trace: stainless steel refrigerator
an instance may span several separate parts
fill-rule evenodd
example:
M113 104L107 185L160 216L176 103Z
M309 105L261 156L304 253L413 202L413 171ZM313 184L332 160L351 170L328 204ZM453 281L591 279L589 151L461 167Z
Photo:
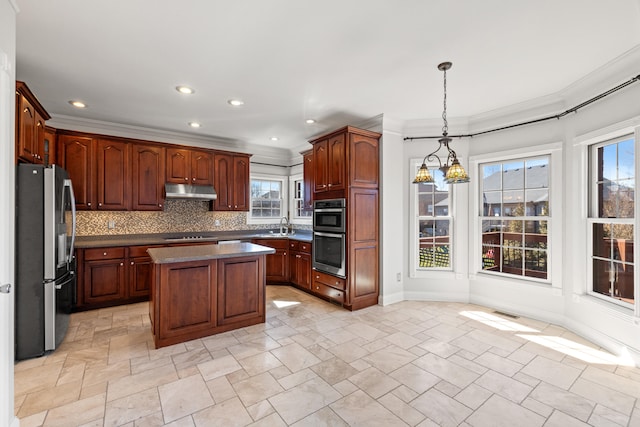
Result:
M15 319L15 359L20 360L40 356L58 347L67 332L70 314L76 293L75 258L73 253L75 237L75 201L72 184L66 171L59 167L28 164L19 164L17 168L16 193L16 268Z

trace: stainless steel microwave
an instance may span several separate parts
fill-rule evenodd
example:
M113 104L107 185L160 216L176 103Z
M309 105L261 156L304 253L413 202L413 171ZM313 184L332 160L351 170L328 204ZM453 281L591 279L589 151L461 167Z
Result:
M344 198L339 199L319 200L314 202L313 219L313 231L336 233L345 233L346 229L346 203Z

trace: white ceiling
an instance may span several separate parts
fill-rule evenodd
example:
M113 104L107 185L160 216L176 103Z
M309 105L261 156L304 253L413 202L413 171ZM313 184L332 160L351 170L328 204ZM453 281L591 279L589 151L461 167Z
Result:
M442 114L442 75L436 64L449 60L454 66L448 73L448 117L468 117L554 94L640 44L640 0L325 0L312 2L307 0L18 0L17 39L17 78L26 82L51 115L78 117L211 137L218 139L290 149L299 146L314 135L383 114L402 120L435 119ZM197 93L185 97L174 89L182 83L193 87ZM80 98L89 106L84 110L73 109L67 101ZM241 98L246 105L234 109L226 103L229 98ZM189 120L203 123L197 131L187 127ZM304 124L307 118L318 120L314 125ZM630 78L640 70L629 70Z

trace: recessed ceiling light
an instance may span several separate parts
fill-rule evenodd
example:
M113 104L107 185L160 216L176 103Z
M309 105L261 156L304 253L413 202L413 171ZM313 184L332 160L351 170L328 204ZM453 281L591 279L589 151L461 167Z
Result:
M195 93L195 90L193 88L186 86L177 86L176 89L179 92L183 94L191 94Z
M269 139L272 141L278 141L279 138L274 136Z
M308 124L312 124L316 122L314 119L307 119L305 122Z
M68 101L71 105L77 108L85 108L87 107L85 103L81 101L77 100L71 100L69 101Z
M201 124L197 122L189 122L188 125L193 128L200 128L201 126Z
M244 105L244 103L242 100L238 99L229 99L228 102L231 105L236 107Z

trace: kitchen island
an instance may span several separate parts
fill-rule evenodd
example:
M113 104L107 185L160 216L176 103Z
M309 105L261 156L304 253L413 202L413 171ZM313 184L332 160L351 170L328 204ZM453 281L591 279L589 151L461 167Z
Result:
M147 250L154 264L151 284L149 310L152 331L156 348L167 346L243 327L265 322L265 256L276 251L271 248L255 244L243 242L239 243L153 248Z

